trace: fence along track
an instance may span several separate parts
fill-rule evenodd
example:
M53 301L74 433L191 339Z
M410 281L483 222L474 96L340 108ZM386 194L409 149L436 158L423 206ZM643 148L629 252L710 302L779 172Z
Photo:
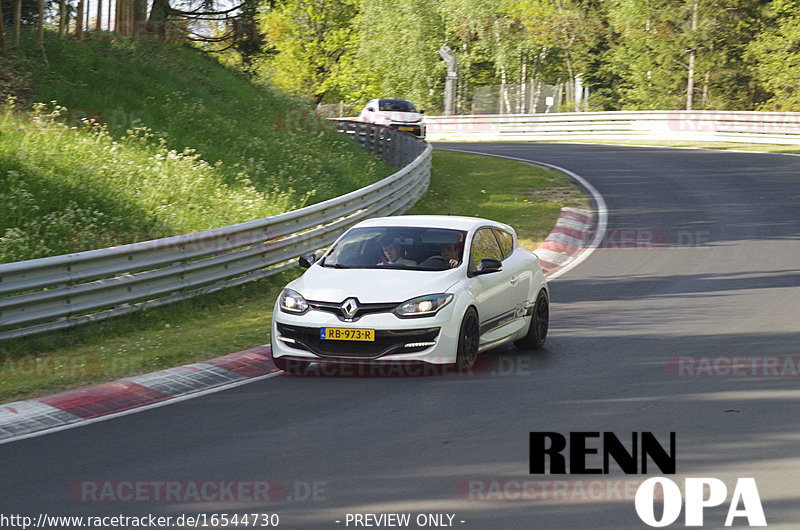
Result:
M510 115L472 115L430 116L425 118L428 139L434 141L450 140L454 141L551 140L565 141L582 139L611 140L719 141L726 142L763 143L800 145L800 113L794 112L712 111L620 111L616 112L593 112Z
M378 182L339 197L287 213L216 229L126 245L0 265L0 340L60 329L177 301L255 280L277 273L294 264L289 259L327 247L347 228L364 218L402 214L428 190L432 147L409 135L357 122L337 121L338 127L390 163L403 168Z

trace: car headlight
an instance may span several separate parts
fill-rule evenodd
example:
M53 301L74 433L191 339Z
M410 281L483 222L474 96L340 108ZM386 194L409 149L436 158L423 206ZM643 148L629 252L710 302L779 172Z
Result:
M435 314L453 300L453 294L432 294L414 298L402 303L395 309L395 313L401 317L414 317L431 316Z
M283 290L279 298L279 305L282 310L289 313L298 314L303 314L308 310L309 306L307 302L301 294L289 288Z

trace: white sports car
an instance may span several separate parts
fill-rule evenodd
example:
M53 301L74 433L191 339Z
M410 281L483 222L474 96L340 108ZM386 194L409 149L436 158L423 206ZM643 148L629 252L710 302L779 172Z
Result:
M418 109L409 101L397 99L373 99L367 103L360 115L360 120L366 123L370 123L409 133L421 138L425 138L425 126L422 117L423 111Z
M483 219L452 216L401 216L366 220L347 230L317 262L313 254L301 257L300 263L309 270L286 286L276 302L272 323L271 344L274 363L280 370L303 371L312 360L350 363L421 362L467 369L474 365L478 353L514 340L518 347L534 349L542 347L547 336L549 316L549 291L537 257L519 245L515 231L507 225Z

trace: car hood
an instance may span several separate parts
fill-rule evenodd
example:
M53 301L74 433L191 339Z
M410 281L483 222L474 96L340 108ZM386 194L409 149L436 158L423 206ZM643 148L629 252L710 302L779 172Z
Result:
M461 268L443 271L421 271L378 269L335 269L314 265L299 278L291 282L287 287L297 291L308 300L338 303L353 296L363 303L399 303L418 296L445 292L465 274Z

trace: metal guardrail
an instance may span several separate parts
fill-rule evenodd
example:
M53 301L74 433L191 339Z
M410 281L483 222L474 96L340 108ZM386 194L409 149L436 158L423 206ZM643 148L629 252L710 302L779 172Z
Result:
M379 126L363 122L356 118L334 118L329 120L337 125L340 131L353 135L356 141L365 148L372 151L388 163L398 167L403 166L418 150L421 140L410 134L401 133L388 127Z
M621 111L612 112L559 113L549 114L425 116L428 141L433 141L564 140L588 139L633 140L637 139L678 141L683 140L786 144L791 145L800 144L800 112L699 111Z
M337 126L392 165L405 167L383 180L342 196L297 210L261 219L216 229L126 245L0 265L0 340L65 328L164 304L238 285L274 274L295 263L286 260L329 246L348 227L365 218L403 213L415 203L429 187L431 146L409 135L357 122L339 121Z

